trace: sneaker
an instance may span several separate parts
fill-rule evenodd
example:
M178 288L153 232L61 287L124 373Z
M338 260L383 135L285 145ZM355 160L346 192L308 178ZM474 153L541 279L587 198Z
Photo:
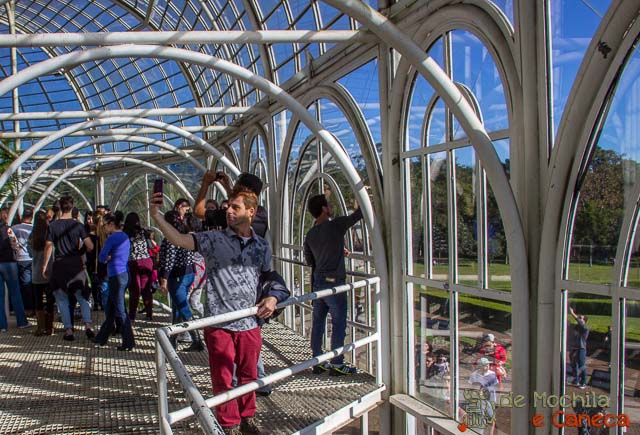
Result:
M249 417L241 420L241 423L239 428L241 433L244 435L260 435L264 433L259 427L255 418L256 417Z
M94 339L96 335L92 329L86 329L85 332L86 337L90 340L92 340Z
M327 363L324 363L320 364L313 366L312 371L313 374L322 374L326 372L330 369L329 365Z
M355 374L357 373L357 369L344 363L345 364L337 365L332 365L330 371L330 376L335 376L350 375Z
M178 336L178 342L183 343L191 343L192 341L192 339L188 331L186 331L179 335Z
M582 390L586 389L588 387L584 384L580 384L582 385L578 385L578 388Z
M75 337L74 338L74 334L67 334L63 335L63 340L68 341L74 341Z
M27 329L32 327L32 324L28 323L27 324L19 326L18 325L18 329Z
M273 391L271 386L270 385L266 385L257 389L255 392L257 396L266 397L267 397L272 394Z
M222 429L225 435L242 435L242 433L240 430L240 426L236 425L237 426L222 427Z

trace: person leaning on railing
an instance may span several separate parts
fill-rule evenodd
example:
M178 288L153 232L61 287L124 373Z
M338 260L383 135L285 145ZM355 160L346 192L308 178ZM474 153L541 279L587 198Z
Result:
M161 192L153 194L150 201L151 216L165 236L172 244L200 253L206 260L208 285L205 300L205 316L218 315L256 306L256 295L260 274L271 270L271 250L268 243L250 227L257 209L257 196L251 191L239 190L230 193L226 230L182 234L165 221L159 209L163 200ZM256 365L262 343L260 329L256 317L251 316L205 329L205 334L214 394L218 394L231 389L234 366L234 361L238 362L236 372L239 387L257 379ZM217 419L226 434L243 434L261 433L253 416L256 410L255 393L251 392L216 408ZM258 318L268 318L274 313L277 297L269 296L258 302Z

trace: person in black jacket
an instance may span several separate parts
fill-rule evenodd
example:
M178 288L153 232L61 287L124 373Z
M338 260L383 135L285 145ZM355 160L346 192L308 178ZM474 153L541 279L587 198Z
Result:
M193 214L205 222L204 226L208 229L223 229L227 227L226 218L226 210L222 207L215 210L207 210L205 206L207 192L209 188L215 181L219 181L228 193L235 189L240 189L244 188L253 192L259 197L263 187L263 183L258 176L248 173L241 173L233 187L232 186L228 175L221 171L217 172L207 171L203 177L201 187L196 198L194 208ZM268 240L268 215L267 211L264 207L259 205L252 221L251 226L257 235Z

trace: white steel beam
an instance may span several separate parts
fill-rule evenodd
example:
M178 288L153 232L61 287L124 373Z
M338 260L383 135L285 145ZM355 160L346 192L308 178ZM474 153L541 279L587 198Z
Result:
M90 146L107 142L121 141L125 140L153 145L170 151L174 154L179 155L187 160L203 173L206 172L206 167L197 160L178 148L162 141L143 137L127 136L110 136L84 141L63 150L52 156L37 169L22 186L15 199L14 204L19 203L27 193L29 189L46 170L59 161L75 151ZM9 211L10 218L13 218L16 211L15 205ZM174 175L175 180L179 178ZM123 157L133 157L124 155Z
M212 154L236 176L240 172L237 168L228 158L201 138L173 125L158 121L140 118L118 117L103 119L96 119L72 125L52 134L33 145L24 151L5 171L0 177L0 190L9 178L17 169L32 156L50 144L79 130L90 127L94 127L111 124L138 124L158 128L166 129L166 132L176 134L193 142L200 148ZM9 91L15 86L19 86L25 77L29 81L29 76L35 72L37 77L42 64L60 59L58 58L53 58L35 65L24 70L19 74L7 78L0 83L0 96ZM9 90L3 91L1 88L8 83ZM72 59L72 57L67 57L67 60Z
M328 4L355 19L408 60L434 89L454 115L469 139L484 166L498 205L507 238L507 247L511 264L511 274L514 292L518 292L518 297L514 299L514 305L528 304L529 268L524 229L516 200L505 172L491 140L472 107L456 85L427 53L388 19L365 3L358 0L323 0ZM514 340L514 352L517 348L518 360L523 364L514 364L514 377L517 381L513 388L516 393L527 394L529 389L528 369L528 330L521 328L514 331L519 335ZM513 413L511 424L511 430L524 432L529 430L530 424L526 413ZM529 324L528 311L516 309L520 316L519 320L524 325Z
M108 110L68 111L34 112L10 113L0 113L0 121L33 120L64 119L70 119L103 118L119 116L147 117L164 116L180 116L185 117L205 115L214 115L245 114L254 113L265 114L269 112L265 109L254 107L230 106L228 107L200 107L178 108L136 109Z
M207 54L171 47L161 47L150 45L128 45L124 46L103 47L76 51L40 62L25 69L18 74L6 78L0 82L0 97L14 88L37 77L48 74L61 68L66 68L97 60L125 57L130 58L159 58L185 62L216 70L248 83L278 101L298 116L305 126L325 144L344 174L363 212L364 218L370 230L377 272L386 288L388 271L385 255L385 247L382 236L382 225L374 214L370 199L363 183L349 156L332 134L321 125L312 113L303 105L279 86L240 66ZM169 131L184 134L184 130L158 121L134 118L115 118L102 120L98 119L66 128L42 141L45 145L33 146L26 150L0 177L0 188L5 184L10 174L32 155L48 144L79 129L112 123L132 123L164 128ZM211 152L236 175L240 172L227 158L204 141L196 136L190 135L197 144Z
M61 182L76 171L96 164L111 161L122 161L136 164L147 167L152 171L158 173L172 181L185 195L188 198L193 202L193 198L188 191L177 177L164 169L150 163L141 160L123 157L110 157L106 158L99 158L82 163L75 167L70 169L66 172L61 177L56 179L39 198L36 204L36 209L40 208L46 198L57 186Z
M323 30L319 31L303 30L232 31L170 31L138 32L49 33L6 35L0 35L0 47L52 47L75 46L110 46L126 44L166 45L211 44L249 44L298 43L363 43L374 42L378 40L376 36L370 33L362 31L338 30Z
M114 129L81 129L67 135L76 137L85 136L123 135L144 134L167 134L168 130L161 128L118 128ZM44 131L20 132L8 132L0 133L0 139L42 138L44 138L61 130L50 131L46 130ZM182 130L190 133L209 132L221 132L235 129L237 127L225 126L183 126ZM108 118L97 118L100 119L110 119Z

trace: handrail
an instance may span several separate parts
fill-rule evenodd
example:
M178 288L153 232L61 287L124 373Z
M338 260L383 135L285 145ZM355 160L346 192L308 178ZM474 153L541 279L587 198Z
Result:
M310 266L300 261L286 258L274 255L272 255L272 258L276 259L276 260L297 265L306 267L310 267ZM361 272L353 271L348 271L347 269L346 274L351 276L365 278L370 278L377 276L373 274L369 274Z
M369 336L344 346L277 372L260 379L217 395L205 400L193 382L185 366L170 342L169 337L185 332L232 321L257 314L258 306L249 308L156 329L157 372L159 404L158 409L161 434L172 434L171 425L190 416L195 415L204 431L209 435L219 435L223 432L210 408L256 390L261 387L286 378L301 371L363 346L379 340L379 333L375 332ZM307 301L323 298L358 288L379 284L380 278L376 276L356 282L346 284L296 297L291 297L275 306L280 308ZM166 371L166 363L171 366L189 401L190 406L172 412L168 412L168 401ZM381 376L375 376L379 380ZM376 347L380 353L379 346Z

